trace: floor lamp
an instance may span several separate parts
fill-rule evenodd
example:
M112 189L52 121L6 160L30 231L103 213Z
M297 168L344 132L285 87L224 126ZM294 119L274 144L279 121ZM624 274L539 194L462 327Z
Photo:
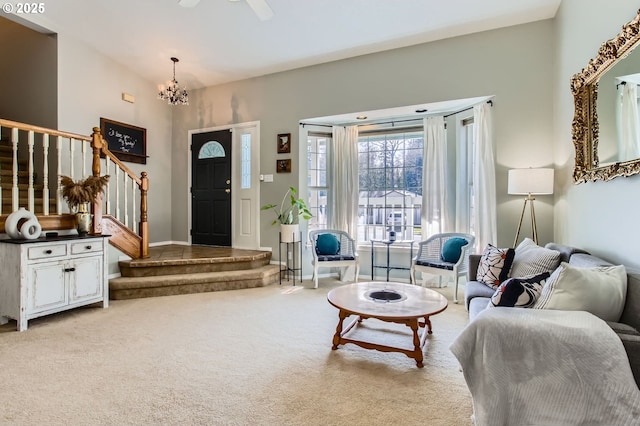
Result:
M527 205L529 202L533 241L538 244L536 222L534 206L535 195L544 195L553 194L554 169L548 168L529 168L525 169L511 169L508 173L508 194L515 195L528 195L525 199L513 246L516 247Z

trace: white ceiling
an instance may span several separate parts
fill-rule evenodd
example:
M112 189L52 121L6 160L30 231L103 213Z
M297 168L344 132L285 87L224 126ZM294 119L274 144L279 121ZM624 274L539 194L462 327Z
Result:
M50 31L78 38L108 56L130 68L143 77L159 85L171 79L172 67L170 57L175 56L181 60L176 67L176 76L181 85L194 89L340 59L486 30L555 17L560 0L266 0L275 14L270 20L260 21L246 1L202 0L193 9L178 6L178 0L52 0L44 3L45 13L13 17L18 21L35 24Z

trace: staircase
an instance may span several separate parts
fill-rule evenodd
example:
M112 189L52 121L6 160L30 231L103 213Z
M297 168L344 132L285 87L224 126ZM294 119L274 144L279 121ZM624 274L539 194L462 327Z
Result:
M74 217L60 194L58 176L65 175L75 180L83 179L90 175L97 176L109 174L111 178L102 197L92 204L93 221L90 233L112 235L108 242L133 259L147 257L149 245L147 198L149 180L145 171L139 177L110 152L99 128L95 127L90 137L7 120L0 118L0 232L4 231L4 223L9 214L23 207L36 215L43 231L56 230L70 230L75 228Z
M124 261L119 262L121 277L109 280L110 299L126 299L196 293L259 287L273 284L279 280L280 266L270 264L271 252L265 251L245 250L222 247L168 245L149 248L149 258Z
M12 148L8 140L0 140L0 187L2 192L2 196L1 200L2 206L11 206L12 202L13 160L13 155ZM28 163L22 159L17 162L18 168L18 184L20 204L26 207L28 196L29 182ZM34 202L34 214L44 214L44 201L42 195L44 187L42 184L34 184L33 187L35 195ZM56 208L53 200L50 200L49 210Z

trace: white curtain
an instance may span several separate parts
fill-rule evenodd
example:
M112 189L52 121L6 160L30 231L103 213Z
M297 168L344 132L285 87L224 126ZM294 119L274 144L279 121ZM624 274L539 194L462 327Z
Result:
M423 167L422 186L423 190L422 199L422 214L421 218L422 228L422 239L426 240L430 235L449 231L448 216L448 190L446 168L447 162L446 134L444 117L427 117L423 119L424 130Z
M623 161L640 157L640 151L639 147L640 141L640 135L638 111L638 101L637 84L629 82L625 84L620 85L621 97L621 108L618 121L619 129L618 133L619 137L619 159Z
M329 196L329 228L341 230L346 232L357 241L357 226L359 195L358 152L358 126L333 126L333 157Z
M473 217L475 226L476 252L482 252L488 243L497 244L496 194L494 153L493 148L492 108L487 102L482 104L474 106L474 125L475 159L473 170L473 182L475 206L473 212Z

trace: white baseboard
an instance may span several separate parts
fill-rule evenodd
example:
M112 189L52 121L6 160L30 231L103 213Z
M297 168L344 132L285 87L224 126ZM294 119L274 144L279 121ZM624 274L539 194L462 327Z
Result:
M183 241L175 241L171 240L169 241L157 242L153 243L149 243L149 247L153 247L167 245L183 245L187 246L191 245L190 243Z

